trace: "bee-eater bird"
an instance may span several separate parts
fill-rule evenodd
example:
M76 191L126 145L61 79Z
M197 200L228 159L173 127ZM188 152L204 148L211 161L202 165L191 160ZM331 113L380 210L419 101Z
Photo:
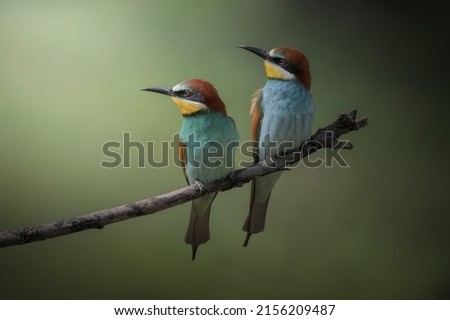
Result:
M197 184L203 185L224 178L234 170L234 158L233 149L238 147L239 141L237 130L233 119L227 116L226 108L213 85L204 80L192 79L176 85L172 88L166 87L151 87L140 90L155 92L171 97L183 115L183 123L180 131L179 156L188 185ZM192 246L192 260L195 260L198 246L207 242L210 238L209 224L211 205L218 192L208 194L192 201L190 220L184 242Z
M263 88L256 91L251 100L251 125L252 137L255 142L254 163L280 155L290 150L296 150L310 137L312 124L314 119L315 105L310 92L311 79L308 60L301 51L291 48L275 48L269 51L249 46L241 45L239 47L255 54L264 59L264 63L267 80ZM267 208L272 189L281 175L280 171L252 180L251 198L249 213L243 227L247 235L243 246L247 246L251 235L264 231Z

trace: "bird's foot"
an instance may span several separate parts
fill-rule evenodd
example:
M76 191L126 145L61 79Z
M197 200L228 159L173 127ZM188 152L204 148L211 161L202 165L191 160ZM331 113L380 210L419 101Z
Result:
M270 155L266 155L265 158L265 163L264 161L265 166L272 168L277 166L277 162L275 158L271 157Z
M234 182L237 187L242 187L245 183L241 181L236 177L237 173L238 173L242 170L237 170L230 173L229 178Z
M193 184L194 185L198 186L199 189L202 193L206 191L206 189L205 185L200 182L201 181L195 180Z

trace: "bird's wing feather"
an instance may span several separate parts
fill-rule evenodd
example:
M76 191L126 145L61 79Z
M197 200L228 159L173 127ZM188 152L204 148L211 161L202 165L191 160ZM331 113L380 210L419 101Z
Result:
M253 95L251 101L251 107L250 111L251 119L251 124L252 138L254 142L254 164L258 163L260 159L257 150L257 144L258 144L261 122L263 115L261 107L262 89L258 89Z
M186 175L186 147L179 139L178 144L178 154L179 158L182 168L182 170L188 185L189 185L189 181Z
M261 232L264 228L264 224L268 202L269 203L270 193L266 200L261 203L257 203L256 198L256 180L252 180L250 208L248 216L242 229L247 232L247 236L243 246L247 246L251 235L253 233ZM263 117L263 111L261 107L262 93L262 89L258 89L252 96L250 113L251 117L251 124L252 138L254 142L254 147L253 156L255 165L261 160L258 152L258 144L262 119Z

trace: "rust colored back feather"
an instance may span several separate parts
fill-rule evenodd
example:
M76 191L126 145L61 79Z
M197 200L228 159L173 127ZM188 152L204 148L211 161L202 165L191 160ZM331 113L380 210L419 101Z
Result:
M262 114L261 105L260 107L261 99L262 89L258 89L253 95L251 101L251 107L250 111L251 119L251 127L253 143L253 147L255 148L254 153L254 161L256 164L259 160L259 159L256 148L257 148L257 143L259 139L260 123L261 125Z

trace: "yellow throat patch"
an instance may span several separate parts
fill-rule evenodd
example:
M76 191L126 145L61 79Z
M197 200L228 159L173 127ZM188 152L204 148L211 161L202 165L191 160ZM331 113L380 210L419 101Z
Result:
M286 80L295 78L294 77L294 75L293 75L279 66L265 59L264 64L267 78L276 79Z
M204 104L197 102L187 100L176 97L173 97L172 99L179 109L182 114L185 115L193 114L193 113L197 112L202 109L205 109L206 107Z

